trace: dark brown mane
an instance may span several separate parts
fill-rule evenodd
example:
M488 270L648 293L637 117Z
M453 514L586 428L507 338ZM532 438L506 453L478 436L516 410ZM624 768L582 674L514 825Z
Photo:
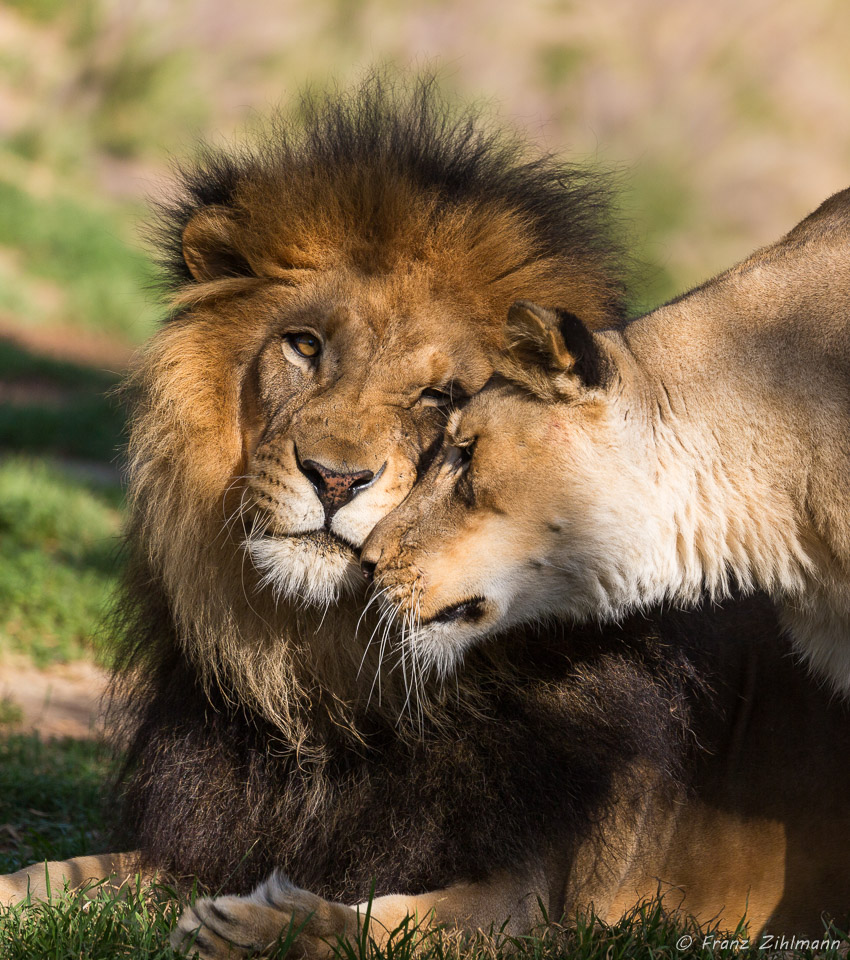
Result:
M568 164L550 154L529 157L526 143L491 127L475 110L457 111L440 96L434 78L425 78L405 88L377 75L363 84L354 94L328 97L305 95L291 116L280 115L253 144L235 152L204 148L193 163L178 168L178 196L159 206L152 237L169 294L192 279L182 254L182 230L198 211L211 205L229 208L246 217L246 195L270 185L305 196L322 217L341 217L358 238L369 261L383 247L390 252L401 243L398 231L407 230L404 189L431 200L430 220L441 221L466 204L494 211L509 210L531 231L534 249L524 251L531 260L581 263L607 295L604 310L609 319L624 315L626 251L615 238L610 179L588 166ZM303 244L306 223L294 232L295 258L311 259ZM247 262L234 258L231 275L252 275ZM247 227L262 232L260 223Z
M297 883L329 897L353 901L366 897L373 881L377 893L426 891L455 880L478 880L496 868L519 865L555 835L577 843L590 835L618 799L642 795L653 781L660 800L686 787L692 743L688 728L711 673L700 647L717 642L710 634L723 631L723 613L665 617L662 626L641 616L621 628L567 632L559 641L506 639L506 646L523 643L513 656L497 648L498 670L491 659L474 655L465 669L464 686L477 686L481 693L474 707L449 699L443 725L436 731L427 720L419 742L404 739L378 718L364 722L362 743L327 723L319 697L314 705L312 750L303 758L266 721L226 701L226 691L209 697L177 651L161 657L129 753L124 779L125 827L153 864L179 875L196 875L213 888L246 889L279 866ZM511 660L511 682L499 677Z

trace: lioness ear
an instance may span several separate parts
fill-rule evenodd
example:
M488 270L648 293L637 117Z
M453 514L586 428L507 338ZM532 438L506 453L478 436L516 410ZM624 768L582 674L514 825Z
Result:
M551 374L573 374L585 387L601 387L607 381L608 363L605 355L592 333L576 315L561 309L549 309L527 301L516 301L509 310L506 328L507 351L516 361L525 366L540 367Z
M204 282L230 277L254 276L254 272L246 258L240 253L235 242L236 226L232 212L224 206L207 206L195 213L183 229L182 238L182 253L188 269L197 281Z

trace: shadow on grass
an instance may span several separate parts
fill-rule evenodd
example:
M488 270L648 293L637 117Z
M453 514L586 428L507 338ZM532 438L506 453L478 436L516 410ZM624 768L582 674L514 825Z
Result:
M120 379L117 374L56 359L32 352L7 339L0 338L0 449L36 454L78 458L107 464L114 463L123 440L124 418L116 398L109 395Z
M8 339L0 338L0 539L0 647L29 655L39 665L89 655L93 648L108 659L99 642L104 614L120 573L119 535L123 506L118 459L124 431L124 414L111 392L121 378L115 373L43 355Z
M45 860L63 859L101 848L104 825L101 800L104 783L108 780L113 768L108 750L97 742L67 738L43 741L35 734L3 734L0 726L0 828L0 873L12 872L28 864Z

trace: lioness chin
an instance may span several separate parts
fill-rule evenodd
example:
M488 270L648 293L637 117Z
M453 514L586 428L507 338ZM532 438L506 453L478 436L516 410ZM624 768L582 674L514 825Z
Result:
M735 585L746 591L761 587L777 599L800 652L841 692L850 688L850 190L832 197L781 240L692 292L619 328L592 333L573 313L518 302L508 314L506 352L496 378L449 422L444 450L406 501L374 530L361 552L364 570L382 591L384 605L407 617L409 648L425 667L447 674L470 644L501 629L550 617L613 620L640 606L697 601L703 592L720 599Z

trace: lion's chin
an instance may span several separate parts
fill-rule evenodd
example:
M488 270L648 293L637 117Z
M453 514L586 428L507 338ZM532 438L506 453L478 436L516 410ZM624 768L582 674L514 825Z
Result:
M363 583L354 552L347 544L325 531L315 531L310 533L278 537L249 538L244 544L255 566L262 576L261 587L271 589L277 599L326 607L337 602L342 595L353 592Z

